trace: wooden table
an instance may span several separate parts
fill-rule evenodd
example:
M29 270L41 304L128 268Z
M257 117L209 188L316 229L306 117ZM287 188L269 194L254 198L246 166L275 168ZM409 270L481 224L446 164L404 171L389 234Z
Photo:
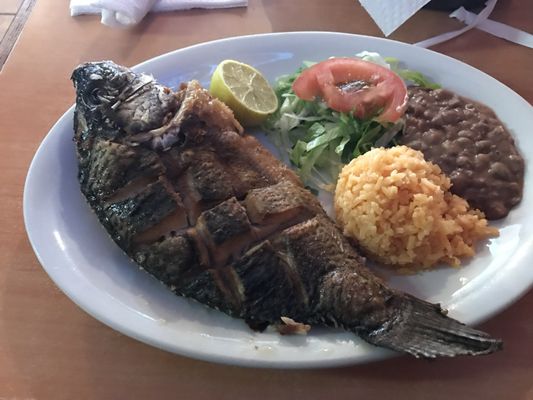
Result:
M73 91L69 78L71 70L85 60L111 59L128 66L162 53L212 39L255 33L304 30L328 30L383 36L356 0L250 0L248 8L209 11L199 10L148 16L139 26L129 30L115 30L102 26L96 17L70 18L67 0L39 0L18 43L0 76L0 169L2 176L1 197L0 260L0 399L141 399L176 398L187 399L336 398L461 399L533 399L533 291L481 327L505 341L505 350L489 357L439 360L430 363L405 357L355 367L321 370L260 370L218 365L177 356L145 345L116 332L89 316L63 295L41 268L28 242L22 219L22 192L27 169L37 147L55 121L73 103ZM512 44L474 29L463 36L433 48L483 70L509 86L529 101L533 103L533 50ZM461 25L444 14L433 11L421 11L391 37L406 42L414 42ZM500 1L491 18L531 32L533 17L533 3L527 0Z

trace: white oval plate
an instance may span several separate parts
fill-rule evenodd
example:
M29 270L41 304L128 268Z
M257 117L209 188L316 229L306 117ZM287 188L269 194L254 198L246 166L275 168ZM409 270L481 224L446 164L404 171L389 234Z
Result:
M263 367L326 367L365 362L391 356L392 352L372 347L351 334L334 330L315 328L305 337L283 337L274 332L254 333L242 322L183 298L176 297L153 278L138 269L109 238L87 205L79 190L72 124L73 112L72 107L59 120L44 139L30 167L24 191L24 217L29 238L42 265L53 280L70 298L91 315L120 332L157 347L183 355L216 362ZM366 49L403 60L410 68L423 72L444 86L492 107L514 135L526 161L527 169L523 201L508 217L496 224L501 230L501 236L480 247L478 255L461 269L447 268L415 276L391 278L391 285L433 302L439 302L450 311L450 315L470 324L476 324L503 309L525 292L533 282L532 254L533 248L533 185L530 167L533 157L533 109L527 102L507 87L484 73L449 57L407 44L377 38L346 34L317 32L295 32L231 38L197 45L160 56L139 65L134 69L153 74L159 81L172 87L194 78L207 85L215 66L223 59L236 59L256 66L273 82L277 76L295 71L303 60L320 60L332 56L350 56Z

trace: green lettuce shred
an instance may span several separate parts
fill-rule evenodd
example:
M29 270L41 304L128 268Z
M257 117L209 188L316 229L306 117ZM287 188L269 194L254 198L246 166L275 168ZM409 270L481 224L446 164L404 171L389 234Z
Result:
M420 72L408 69L401 68L401 63L398 59L390 57L383 58L389 65L391 70L397 73L407 84L411 83L417 86L432 89L438 89L442 86L433 82L427 77Z
M274 88L280 104L277 111L268 118L263 127L269 137L280 151L283 158L291 163L307 186L315 190L332 190L342 167L353 159L377 146L387 146L395 143L394 136L403 128L403 119L395 124L382 124L372 119L362 120L349 113L341 113L328 108L322 100L306 101L297 97L292 90L292 84L302 71L316 63L312 62L304 62L302 67L292 74L280 76L277 80ZM398 68L399 62L395 59L380 59L385 61L405 80L421 86L433 88L441 87L430 81L419 72ZM373 55L378 53L367 53Z

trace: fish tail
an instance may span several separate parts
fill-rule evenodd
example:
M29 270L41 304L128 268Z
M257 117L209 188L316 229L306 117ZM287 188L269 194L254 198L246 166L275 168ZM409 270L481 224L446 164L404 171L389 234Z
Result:
M432 358L444 356L451 357L462 355L482 355L489 354L502 349L503 342L499 339L491 338L488 334L469 327L447 316L438 304L432 304L408 295L397 296L393 301L401 302L397 316L380 328L372 331L359 334L363 339L375 345L410 354L418 358Z

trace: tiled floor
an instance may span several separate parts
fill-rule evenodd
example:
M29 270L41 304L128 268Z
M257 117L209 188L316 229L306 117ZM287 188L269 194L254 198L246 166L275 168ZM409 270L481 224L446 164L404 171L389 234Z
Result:
M10 14L0 12L0 40L2 40L10 25L14 18L15 14L16 13ZM2 4L0 4L0 7L2 7Z
M0 0L0 70L8 57L19 35L30 12L32 7L36 0Z
M2 0L1 4L0 5L0 13L9 13L16 14L22 2L22 0Z

